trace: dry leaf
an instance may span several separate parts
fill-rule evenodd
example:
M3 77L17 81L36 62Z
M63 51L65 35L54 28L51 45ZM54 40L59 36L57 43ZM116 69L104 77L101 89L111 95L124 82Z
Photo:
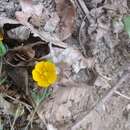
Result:
M27 12L31 14L33 10L32 9L32 0L20 0L20 4L23 12L27 13Z
M22 11L17 11L15 15L16 15L16 19L23 22L27 22L28 19L31 15L33 11L32 4L32 0L20 0L20 4L22 9Z
M22 11L17 11L16 14L16 19L24 23L25 22L27 22L29 17L32 17L30 16L35 15L41 17L42 15L43 6L41 4L37 5L33 5L32 2L32 0L20 0L20 4L22 9Z
M72 124L72 120L75 120L75 122L82 113L83 115L84 109L85 108L86 108L85 111L91 108L92 104L93 104L91 87L87 86L88 85L81 83L82 84L73 83L68 84L64 85L67 87L61 87L54 92L56 93L53 93L52 100L47 100L41 103L40 106L38 110L38 114L41 119L42 120L44 121L45 120L50 123L55 125L55 126L58 130L62 130L62 126L65 130L69 130L65 127Z
M18 21L14 20L4 17L0 17L0 28L3 28L4 24L8 24L6 23L11 24L17 24L15 25L20 24Z
M27 64L28 62L32 60L32 57L33 59L35 55L35 51L30 47L24 46L25 47L21 46L19 47L18 47L7 52L5 59L6 63L10 65L15 67L18 66L23 66Z
M53 13L53 15L47 22L44 27L44 30L48 32L54 32L60 20L58 15L56 14L58 13Z
M25 15L25 13L20 11L17 11L15 14L17 20L23 22L21 23L27 22L30 15Z
M50 35L50 32L54 31L57 26L58 22L59 24L59 19L58 15L54 15L50 20L48 19L47 15L50 16L52 16L48 13L49 12L45 10L42 5L31 5L32 9L34 10L31 12L26 12L26 13L22 11L20 12L16 12L16 19L19 20L20 23L24 25L31 30L31 31L34 35L35 36L39 36L42 40L53 43L54 44L58 46L65 47L65 49L67 45L64 44L59 38L56 34L56 33L52 34L52 32ZM57 33L60 33L58 34L62 33L58 31L63 30L68 29L66 25L69 25L69 31L67 32L66 33L70 35L70 25L73 25L69 22L74 20L70 20L72 17L73 19L72 15L70 19L70 16L69 18L70 21L65 23L64 29L60 28L58 29ZM33 28L36 27L41 27L41 28L43 27L45 23L46 23L45 31L46 30L49 32L45 32L44 30L40 30ZM26 4L26 0L20 0L25 4L27 5L25 7L28 5L29 7L29 9L24 9L24 11L28 11L27 10L31 11L30 6L30 5ZM67 15L71 14L71 13L67 11L69 13L64 15ZM28 18L30 18L30 23L28 22ZM52 28L47 29L48 26ZM49 23L48 23L45 21L49 21ZM64 32L65 36L66 38L66 35ZM65 39L64 37L62 40ZM53 13L56 14L56 13L57 12ZM65 20L64 18L63 21ZM23 6L22 8L24 8ZM53 21L54 19L54 23Z
M0 17L0 26L2 29L4 25L8 23L14 25L21 25L21 24L25 26L26 28L30 30L34 37L38 37L44 41L53 43L53 44L62 48L67 48L68 47L67 43L62 42L55 34L51 34L44 31L39 31L36 29L30 24L26 22L26 23L21 21L17 22L19 21L14 20L4 17Z
M71 48L68 48L61 52L56 58L56 62L59 63L65 63L69 66L72 66L74 72L77 73L82 69L86 68L88 65L86 63L88 62L85 60L88 60L84 58L80 51L76 48L69 47Z
M10 65L15 67L18 66L26 66L34 59L41 59L46 56L50 53L50 50L48 44L38 41L40 42L37 42L23 46L20 46L13 49L10 49L7 53L5 59L6 63Z
M6 68L8 69L8 73L7 71L9 77L10 77L17 87L17 90L22 92L27 95L29 94L28 87L28 73L26 69L24 68L19 68L15 67L17 68L11 67Z
M65 40L66 39L72 34L74 25L75 15L75 9L73 5L70 0L56 0L56 9L58 14L60 18L60 23L57 29L56 33L59 37L61 40Z
M30 30L28 29L24 26L21 26L11 29L8 31L7 32L8 37L11 39L22 40L20 41L27 40L29 38L30 34Z

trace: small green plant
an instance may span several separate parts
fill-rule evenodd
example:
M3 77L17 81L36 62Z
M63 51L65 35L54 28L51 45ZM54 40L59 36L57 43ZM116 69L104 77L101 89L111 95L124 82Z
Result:
M7 51L2 41L0 41L0 57L4 56L5 55Z
M3 35L4 34L0 33L0 57L4 56L5 55L7 51L5 46L2 41L3 41Z
M0 76L0 85L1 85L6 81L7 77L1 78Z
M125 16L123 19L124 27L124 29L128 34L130 38L130 16Z

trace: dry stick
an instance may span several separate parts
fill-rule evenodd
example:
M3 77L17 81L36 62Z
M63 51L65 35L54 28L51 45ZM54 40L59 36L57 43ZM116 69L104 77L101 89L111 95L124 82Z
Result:
M116 90L115 93L120 96L128 100L130 100L130 97L123 94Z
M31 112L32 106L29 105L24 102L21 101L15 98L13 98L13 97L6 94L4 94L4 96L9 98L21 104L26 107L29 111L30 112Z
M82 44L81 37L81 32L83 28L85 25L86 24L87 24L85 21L86 17L87 19L87 14L83 19L81 23L81 25L79 31L78 37L79 41L79 45L80 43L82 50L83 48L83 53L87 58L86 54L86 51L83 46Z
M9 121L10 129L11 127L11 120L9 115L7 115L7 117Z
M121 84L127 80L129 78L130 74L129 72L125 72L121 79L119 81L114 87L110 89L108 93L95 104L90 111L86 112L85 116L78 122L74 125L72 126L71 130L75 130L75 128L79 127L81 123L85 120L85 117L86 119L89 113L90 113L95 109L102 104L104 104L113 94L121 85Z
M13 122L11 126L11 130L14 130L14 126L16 121L17 120L20 107L19 105L16 111L15 116Z
M80 7L82 10L86 15L89 14L89 11L84 1L85 0L75 0L76 3L79 7L80 5Z
M78 37L79 37L79 42L81 46L81 47L83 50L84 55L86 56L86 52L82 44L81 37L81 32L83 28L85 25L86 24L89 24L88 18L90 18L89 11L86 5L85 4L84 0L75 0L77 7L80 8L84 15L85 15L81 23L81 24ZM87 25L87 26L88 26L89 25Z

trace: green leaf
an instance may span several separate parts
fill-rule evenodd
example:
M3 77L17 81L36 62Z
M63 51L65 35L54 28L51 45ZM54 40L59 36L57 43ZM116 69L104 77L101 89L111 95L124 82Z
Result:
M6 81L7 77L3 77L5 78L0 78L0 85L1 85Z
M2 42L1 40L0 42L0 57L1 57L5 55L7 51L3 43Z
M37 104L52 94L51 93L49 90L44 90L44 93L39 93L35 91L32 91L31 93L33 98L36 103Z
M126 16L123 18L124 28L127 33L128 33L130 39L130 16Z
M3 126L1 116L0 119L0 130L3 130Z

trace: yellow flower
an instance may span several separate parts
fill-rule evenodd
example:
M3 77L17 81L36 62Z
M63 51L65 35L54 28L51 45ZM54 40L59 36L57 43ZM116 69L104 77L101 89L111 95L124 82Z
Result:
M50 85L55 83L57 79L56 68L55 64L50 61L40 61L42 62L38 62L35 66L35 67L32 72L32 76L35 82L36 81L38 85L39 86L44 88L48 88Z
M4 40L3 39L3 35L4 34L0 33L0 41Z

